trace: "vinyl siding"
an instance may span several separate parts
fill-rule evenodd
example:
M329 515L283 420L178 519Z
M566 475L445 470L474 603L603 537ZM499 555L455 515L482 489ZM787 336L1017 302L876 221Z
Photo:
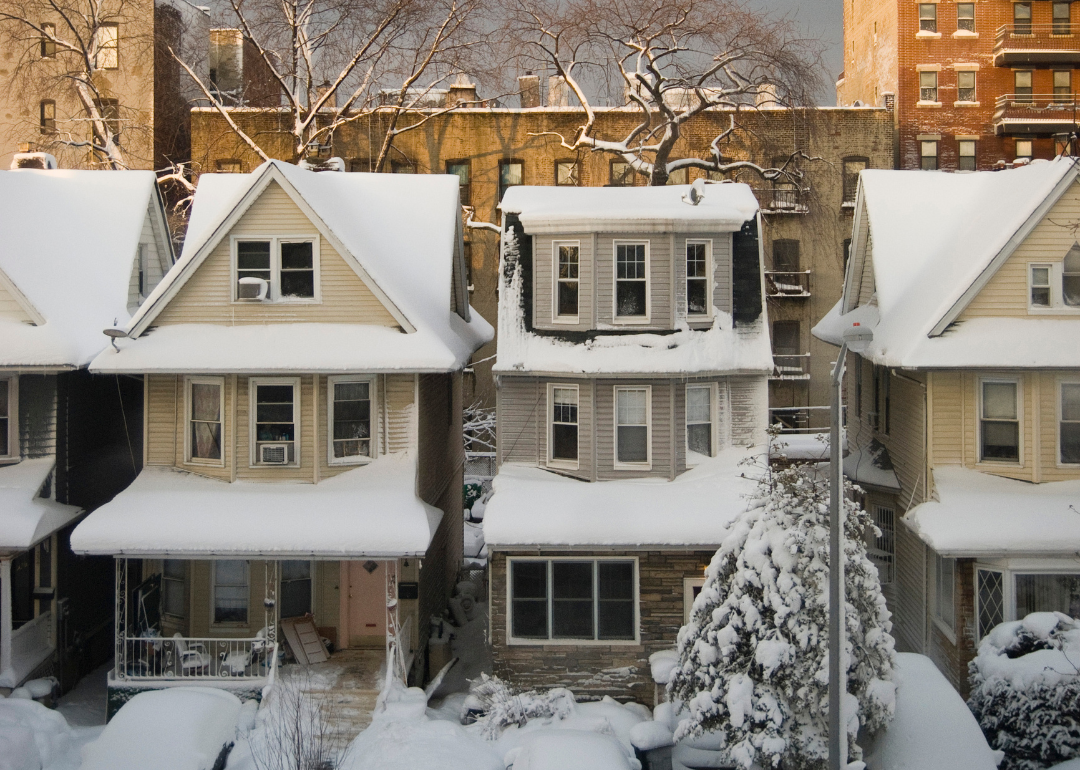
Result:
M142 297L139 293L139 271L138 248L132 256L132 269L129 281L128 306L132 310L138 307L144 296L148 296L153 289L161 280L167 267L163 267L166 260L159 247L152 220L153 212L150 208L143 223L139 243L146 247L146 290Z
M158 325L182 323L209 323L229 325L283 322L360 323L397 327L397 323L386 308L325 238L319 238L321 303L265 303L232 301L231 241L226 235L153 322ZM281 187L275 182L270 185L233 227L231 236L263 237L272 235L289 236L318 236L318 230Z
M6 290L3 286L0 286L0 318L10 319L27 323L31 323L32 319L23 309L11 293Z
M686 241L711 241L712 249L712 303L714 308L722 312L732 313L732 294L731 233L710 233L690 236L678 234L674 237L673 267L674 283L674 295L676 319L687 317L686 268Z
M601 234L596 239L597 328L624 328L659 329L672 328L672 272L670 263L671 245L669 236L652 234L645 236L628 234ZM648 323L615 323L613 306L614 288L614 241L649 242L647 269L649 288L650 316Z
M730 440L733 445L747 445L761 443L764 439L763 429L768 423L768 382L765 376L755 377L734 377L730 379Z
M544 391L537 379L503 376L497 392L497 444L500 464L508 462L515 463L535 464L539 462L537 429L538 415L544 415Z
M901 522L896 523L896 555L895 559L897 582L896 600L889 605L894 614L894 632L900 651L924 652L925 646L927 615L926 600L926 570L927 550L920 538Z
M599 480L621 479L647 476L669 478L673 476L672 438L673 434L673 390L676 386L675 381L637 380L597 380L595 384L596 392L596 475ZM650 469L615 469L615 426L614 403L616 387L633 387L642 385L651 386L651 423L650 427L651 465Z
M533 280L534 292L533 321L536 328L580 331L594 328L594 283L593 234L569 234L556 237L545 235L535 236L533 253L535 266ZM554 322L553 318L555 311L553 298L556 280L554 247L555 243L576 242L579 247L579 293L578 324Z
M863 305L869 303L871 298L876 291L876 284L873 263L873 238L868 233L865 249L865 254L863 264L863 271L859 293L858 305Z

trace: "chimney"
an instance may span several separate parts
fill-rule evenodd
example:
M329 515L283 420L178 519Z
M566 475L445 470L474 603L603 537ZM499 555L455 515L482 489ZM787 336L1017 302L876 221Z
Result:
M892 92L884 92L882 95L882 106L891 113L895 110L895 94Z
M778 109L782 107L777 95L777 88L774 84L765 83L758 86L755 93L755 107L765 110Z
M327 80L319 84L316 88L316 99L320 99L333 88L333 84ZM325 108L336 109L337 105L337 91L335 90L330 95L325 104Z
M43 152L33 152L28 150L32 145L29 143L24 143L20 145L20 151L14 154L11 162L10 169L30 169L53 170L58 168L57 160L53 155Z
M531 72L526 72L524 76L519 76L518 81L520 97L520 105L522 109L536 108L540 106L540 91L539 76L535 75Z
M447 106L450 107L465 103L474 103L478 101L476 84L471 82L465 73L461 73L457 77L455 81L449 88L447 96Z
M554 107L565 107L569 106L570 100L570 89L564 78L556 75L548 77L548 95L547 106Z

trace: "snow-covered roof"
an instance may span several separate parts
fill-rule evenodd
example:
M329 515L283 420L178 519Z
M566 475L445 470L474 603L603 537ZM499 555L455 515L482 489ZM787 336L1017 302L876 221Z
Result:
M32 325L13 319L0 319L0 367L75 367L84 366L109 343L102 330L128 321L128 291L144 220L156 194L156 178L152 171L20 170L0 171L0 243L0 286L9 290L8 282L16 288L16 299L38 325Z
M167 467L146 467L126 490L88 516L71 534L71 550L82 554L208 556L295 558L380 558L424 555L442 518L442 512L419 499L415 493L416 462L408 452L389 455L316 484L265 483L244 481L226 482Z
M8 552L26 550L75 519L82 512L78 507L62 504L40 495L43 485L55 466L55 457L45 457L25 460L13 464L0 466L0 551Z
M855 483L899 491L900 485L887 448L875 438L868 446L854 450L843 459L843 471L846 477Z
M758 204L750 187L742 183L705 184L704 194L696 206L688 201L691 185L673 185L661 187L561 187L515 186L507 190L500 205L503 212L519 214L522 224L529 233L563 232L699 232L736 231L758 213Z
M747 496L755 490L755 466L740 462L762 452L760 447L755 450L731 448L672 480L645 478L597 482L587 482L561 476L536 467L503 464L493 482L494 493L484 512L484 536L489 548L588 546L695 546L714 547L721 542L726 527L747 505Z
M265 361L275 362L271 369L280 369L285 351L305 350L310 361L327 370L397 369L447 371L462 367L476 348L493 338L493 327L471 309L468 322L451 310L452 270L461 229L457 178L452 176L314 172L280 161L268 161L249 174L207 174L200 177L184 249L180 259L127 325L133 339L118 340L119 354L111 350L93 363L95 372L213 371L223 358L213 343L220 343L229 351L230 371L267 370ZM231 228L233 223L272 181L280 184L395 317L404 331L356 324L332 332L337 325L270 324L256 330L191 328L166 330L152 325L157 315ZM302 365L285 361L292 370Z
M945 557L980 557L1073 555L1080 550L1080 516L1075 509L1080 499L1080 480L1036 484L1004 478L956 466L945 466L934 469L935 500L917 505L902 519L934 551Z
M844 330L856 322L873 330L874 338L865 348L864 356L881 365L911 367L1076 366L1075 322L1033 318L981 318L952 323L981 286L1013 251L1053 203L1075 180L1078 172L1072 159L1062 158L1009 170L963 174L917 171L866 170L860 174L860 190L855 216L856 228L865 217L871 237L875 295L871 303L856 308L864 246L853 241L844 297L812 331L819 338L839 346Z

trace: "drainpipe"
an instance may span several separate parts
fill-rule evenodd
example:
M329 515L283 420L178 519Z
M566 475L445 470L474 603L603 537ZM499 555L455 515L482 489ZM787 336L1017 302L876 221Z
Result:
M12 667L12 625L11 572L11 557L0 558L0 673L9 671Z

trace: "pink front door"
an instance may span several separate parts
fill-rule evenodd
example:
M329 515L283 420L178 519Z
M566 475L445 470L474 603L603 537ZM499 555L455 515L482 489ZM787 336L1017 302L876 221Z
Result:
M347 598L348 602L347 624L348 630L348 647L381 647L385 644L386 622L386 563L369 560L348 562Z

